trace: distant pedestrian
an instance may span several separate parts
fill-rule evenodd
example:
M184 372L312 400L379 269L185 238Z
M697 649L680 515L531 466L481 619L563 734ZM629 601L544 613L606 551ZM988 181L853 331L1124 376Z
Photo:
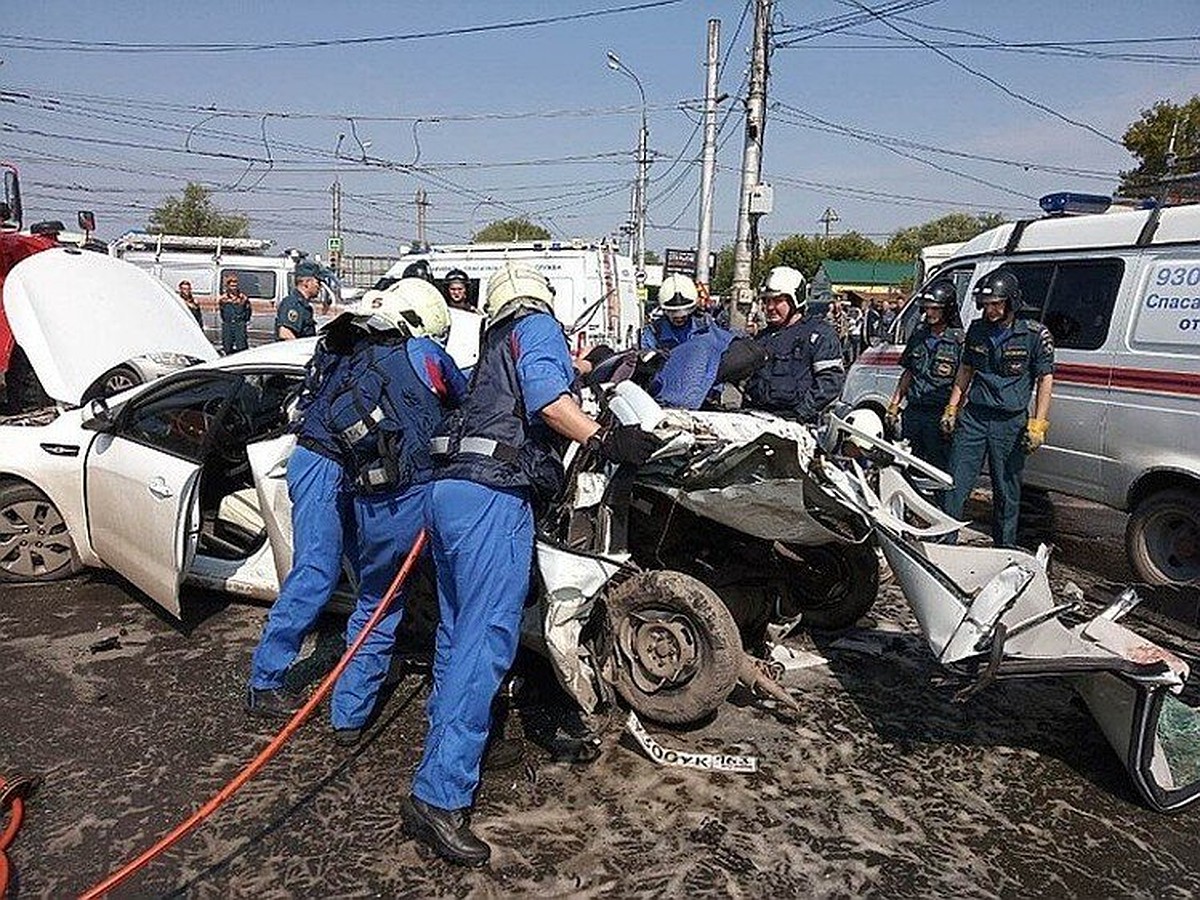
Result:
M248 325L251 315L251 307L249 299L239 288L239 280L236 274L230 273L225 277L224 290L218 301L218 305L221 327L222 350L225 356L248 348Z
M197 301L193 295L191 283L186 280L179 282L178 289L179 295L184 304L192 314L198 324L203 330L203 313Z

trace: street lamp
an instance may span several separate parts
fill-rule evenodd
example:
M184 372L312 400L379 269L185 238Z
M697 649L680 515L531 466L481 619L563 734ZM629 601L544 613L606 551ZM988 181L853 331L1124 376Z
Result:
M328 254L330 266L340 278L341 272L342 249L341 240L341 212L340 153L340 148L345 138L345 133L339 133L335 147L334 170L334 181L331 188L332 206L332 213L331 234L328 244Z
M606 52L607 64L610 69L623 73L632 79L637 86L641 102L641 121L638 144L638 175L635 188L634 207L636 251L633 255L639 284L645 283L645 234L648 157L647 150L648 136L645 93L641 82L637 75L622 62L615 52L610 50Z

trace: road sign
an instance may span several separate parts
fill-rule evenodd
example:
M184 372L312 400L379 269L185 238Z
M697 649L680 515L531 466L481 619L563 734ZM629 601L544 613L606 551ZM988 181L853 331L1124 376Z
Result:
M697 258L697 251L693 249L673 249L667 248L665 252L664 275L675 274L682 274L694 279L696 274Z
M328 239L328 251L331 253L340 252L342 248L342 240L340 236L330 236Z

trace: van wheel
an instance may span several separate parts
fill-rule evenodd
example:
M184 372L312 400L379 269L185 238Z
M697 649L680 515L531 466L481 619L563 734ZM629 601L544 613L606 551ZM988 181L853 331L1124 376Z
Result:
M685 724L699 720L715 712L736 685L743 651L738 629L729 610L713 591L692 576L672 571L654 571L637 574L619 585L605 600L612 640L611 670L617 691L637 713L662 724Z
M1157 491L1144 498L1132 512L1126 530L1126 548L1131 565L1140 579L1152 584L1179 584L1200 583L1200 490L1171 488Z
M10 483L0 486L0 583L52 581L68 577L80 569L81 565L71 537L59 511L42 492L28 484Z

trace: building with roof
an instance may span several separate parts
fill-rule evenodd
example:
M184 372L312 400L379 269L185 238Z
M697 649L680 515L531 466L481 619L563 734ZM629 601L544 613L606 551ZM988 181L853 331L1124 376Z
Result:
M858 306L875 299L903 299L913 279L913 266L909 263L857 260L823 260L813 278L811 295L814 300L849 300Z

